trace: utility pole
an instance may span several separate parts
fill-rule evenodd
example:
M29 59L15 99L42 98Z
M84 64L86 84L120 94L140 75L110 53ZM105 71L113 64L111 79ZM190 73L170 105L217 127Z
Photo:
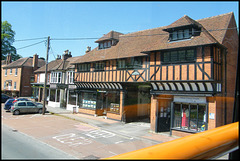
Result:
M45 77L44 88L43 93L44 97L43 101L44 99L43 104L42 116L43 115L45 115L45 111L46 107L45 109L46 101L46 90L47 76L48 61L49 50L50 40L50 36L48 36L47 45L46 59L45 70Z

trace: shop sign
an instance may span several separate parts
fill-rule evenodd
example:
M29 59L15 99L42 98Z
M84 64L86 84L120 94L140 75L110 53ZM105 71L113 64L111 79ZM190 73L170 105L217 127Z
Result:
M215 118L215 114L213 113L209 113L209 119L210 119L214 120Z
M206 98L207 97L198 97L184 96L174 96L174 102L178 102L189 103L207 103Z

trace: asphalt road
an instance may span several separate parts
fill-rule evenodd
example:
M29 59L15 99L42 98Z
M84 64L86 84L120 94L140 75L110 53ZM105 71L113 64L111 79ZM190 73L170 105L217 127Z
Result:
M66 153L48 145L33 138L8 127L2 124L2 129L1 144L2 142L1 149L1 159L78 159Z

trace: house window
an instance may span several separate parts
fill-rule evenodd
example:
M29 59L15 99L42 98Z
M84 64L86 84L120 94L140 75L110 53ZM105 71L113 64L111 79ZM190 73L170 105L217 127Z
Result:
M86 72L90 71L90 63L85 63L83 64L78 64L77 67L78 72Z
M187 62L194 61L196 56L195 51L194 49L187 49L189 50L184 50L170 51L164 52L161 56L162 62L167 63L172 63Z
M6 89L6 82L4 82L4 89Z
M14 82L14 90L16 90L16 82Z
M37 83L41 82L40 81L40 74L38 74L37 77Z
M95 65L95 71L100 71L104 70L105 64L105 62L96 62Z
M176 129L185 130L196 131L203 131L207 130L207 106L204 104L197 104L179 103L174 103L174 109L173 115L174 113L173 122L173 128Z
M7 76L7 69L5 69L5 76Z
M62 73L59 72L58 75L58 82L56 83L61 83Z
M10 69L10 75L12 75L12 69Z
M17 76L18 72L18 68L16 68L15 71L15 76Z
M136 69L142 68L142 63L143 65L142 58L143 57L132 57L130 60L130 62L127 66L127 68L133 69L136 68L134 69L138 68Z
M49 83L61 83L62 79L62 72L52 72L51 75L51 82Z
M73 84L74 74L74 72L73 71L69 71L68 73L67 71L66 84Z
M172 31L174 32L170 33L170 40L173 41L179 40L188 39L192 36L192 30L188 29L183 29L185 30Z
M103 49L110 48L112 44L112 41L103 41L105 42L100 42L99 45L99 49Z
M119 59L121 60L117 60L117 69L125 69L126 67L125 63L126 64L125 62L127 61L124 59Z

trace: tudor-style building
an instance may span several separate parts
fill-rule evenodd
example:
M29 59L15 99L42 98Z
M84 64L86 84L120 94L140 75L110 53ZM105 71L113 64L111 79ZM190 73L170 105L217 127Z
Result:
M95 42L99 45L93 50L87 50L86 54L74 62L75 66L75 83L77 87L76 91L79 96L79 112L97 115L104 115L108 118L129 122L130 121L143 118L149 118L151 123L151 130L156 132L169 131L173 135L186 135L214 128L231 122L233 111L234 92L238 49L238 36L235 19L232 12L225 14L198 20L192 19L186 15L168 26L145 30L124 35L113 30Z

